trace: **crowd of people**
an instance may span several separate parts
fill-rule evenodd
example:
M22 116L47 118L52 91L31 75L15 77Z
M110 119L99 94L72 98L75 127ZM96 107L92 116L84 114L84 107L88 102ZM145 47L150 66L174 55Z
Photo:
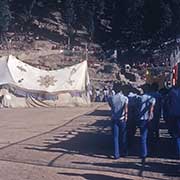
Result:
M158 142L159 138L159 133L160 119L164 120L167 126L169 134L171 135L172 139L175 143L173 148L176 149L176 155L177 159L180 159L180 103L180 88L176 87L172 87L171 89L163 89L159 90L158 84L154 83L152 85L146 84L143 88L143 93L139 94L132 93L126 94L128 92L123 92L118 90L114 88L115 94L108 97L108 102L111 108L111 115L113 124L112 133L113 131L114 153L114 158L117 159L120 157L128 155L128 151L134 142L133 140L137 129L138 127L140 131L140 157L144 159L148 156L150 146L146 146L148 141L153 142Z

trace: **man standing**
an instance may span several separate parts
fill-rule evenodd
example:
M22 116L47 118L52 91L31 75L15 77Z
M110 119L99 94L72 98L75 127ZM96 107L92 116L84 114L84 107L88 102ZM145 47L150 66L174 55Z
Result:
M159 127L161 115L161 111L162 99L161 95L158 91L159 87L157 83L153 83L151 86L151 91L150 95L155 98L156 102L154 107L154 111L153 116L151 127L151 135L150 133L151 138L153 141L156 140L156 143L159 137Z
M111 97L109 101L109 105L111 106L111 112L113 124L113 132L114 150L114 155L115 159L117 159L122 156L125 156L127 153L127 146L126 135L127 131L126 128L126 124L128 116L128 98L121 93L123 92L118 92L117 94Z
M176 142L177 156L178 159L180 159L180 108L179 110L180 104L180 88L176 87L173 87L169 93L169 104L170 102L169 107L170 107L169 112L171 120L169 123L171 123L172 129L172 135Z
M95 94L96 92L95 101L96 102L100 102L101 100L101 96L100 98L101 94L99 89L96 89Z
M103 90L103 102L107 102L108 101L109 91L107 87L106 86Z
M138 127L140 128L140 132L141 140L140 138L141 148L141 158L145 159L146 158L148 153L147 148L147 144L148 126L150 121L152 120L153 116L154 107L156 100L152 96L148 94L149 90L149 87L146 87L145 92L146 93L140 96L139 97L139 114Z

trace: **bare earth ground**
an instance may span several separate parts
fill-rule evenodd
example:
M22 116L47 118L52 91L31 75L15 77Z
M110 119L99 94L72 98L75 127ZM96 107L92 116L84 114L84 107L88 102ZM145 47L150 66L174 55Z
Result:
M90 107L78 108L65 108L13 109L0 109L1 116L0 125L0 180L54 180L58 179L93 180L112 180L157 179L167 179L180 180L180 168L179 170L180 161L173 159L170 141L167 131L162 123L161 136L158 146L157 153L152 157L147 158L145 165L141 165L141 161L138 157L138 136L135 140L135 145L130 152L128 157L116 160L112 159L112 151L113 153L111 130L111 122L109 116L109 109L107 104L94 104ZM168 156L166 155L168 151Z

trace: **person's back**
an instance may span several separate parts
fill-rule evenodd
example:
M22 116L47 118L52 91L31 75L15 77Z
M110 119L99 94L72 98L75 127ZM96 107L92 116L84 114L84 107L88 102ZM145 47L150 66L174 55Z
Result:
M169 93L169 101L170 111L169 109L170 116L175 117L180 117L180 108L179 110L180 104L180 88L172 88L170 92Z
M139 104L138 102L139 108L138 106L139 111L138 109L139 113L139 120L148 120L149 118L152 119L152 117L149 117L149 114L150 108L152 104L155 105L155 97L154 99L151 95L147 94L142 94L144 95L139 96L138 100Z
M138 101L139 99L139 104L138 102L139 107L138 121L138 125L140 129L141 141L141 156L143 159L147 156L148 152L147 147L147 139L148 129L148 125L153 116L153 112L155 103L155 98L154 98L148 94L144 94L144 95L139 96Z
M138 106L138 101L139 95L138 95L134 93L129 93L128 97L129 101L128 106L128 120L134 118L132 119L136 119L137 121Z
M128 101L128 98L121 93L117 93L117 94L111 97L111 101L112 115L112 119L114 120L118 120L123 118L124 116L123 110L125 103L129 102Z
M153 91L155 92L151 92L150 94L154 99L155 97L156 102L154 107L154 111L153 116L151 128L151 135L153 139L152 140L154 139L154 136L156 141L159 137L159 127L161 115L162 105L162 98L161 94L157 91Z
M125 155L127 154L127 150L126 133L126 125L128 110L128 98L121 93L117 93L116 95L112 96L109 100L109 104L111 108L112 121L113 125L113 132L114 150L114 156L116 159L123 155Z
M180 104L180 88L174 87L176 88L172 88L169 94L169 98L170 114L171 121L168 122L171 124L172 128L172 134L176 141L177 157L179 160L180 158L180 108L179 110Z
M161 114L161 109L162 101L162 97L160 93L158 92L152 92L150 95L155 98L156 102L155 104L154 115L156 118L160 118Z

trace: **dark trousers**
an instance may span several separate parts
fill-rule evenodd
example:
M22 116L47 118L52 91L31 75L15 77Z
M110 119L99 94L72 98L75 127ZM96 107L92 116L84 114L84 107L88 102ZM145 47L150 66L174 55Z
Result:
M171 117L171 123L169 123L171 126L171 134L175 141L176 146L177 158L180 159L180 117Z
M114 156L116 159L120 157L121 156L122 156L126 155L127 151L127 143L126 136L127 132L126 127L126 122L124 121L117 120L113 120L113 133L114 149Z
M148 152L147 147L147 143L148 127L148 120L140 120L138 124L138 125L140 129L140 149L141 153L140 151L140 156L143 158L147 156Z
M150 154L151 152L151 155L155 155L157 152L157 151L159 136L159 118L154 118L151 120L152 121L148 123L148 142L149 147L148 149Z
M130 149L133 145L135 135L136 131L136 121L133 119L129 120L131 119L128 119L127 124L127 135L128 149Z
M180 137L177 137L176 139L177 153L177 158L180 159Z
M177 156L179 160L180 158L180 119L179 117L176 121L177 132L176 137L176 142Z
M159 130L160 118L156 118L158 117L154 118L153 118L151 122L151 130L150 128L151 134L153 137L154 138L157 140L159 137Z

